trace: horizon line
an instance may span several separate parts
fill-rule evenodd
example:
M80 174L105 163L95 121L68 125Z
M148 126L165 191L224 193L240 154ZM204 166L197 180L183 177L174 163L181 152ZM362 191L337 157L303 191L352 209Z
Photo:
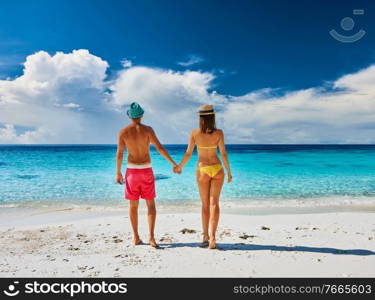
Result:
M339 145L346 146L344 145L351 146L375 146L375 143L247 143L226 143L226 145L253 146L271 146L275 145L284 146L324 146L335 145L335 146ZM105 143L81 143L83 144L75 143L55 143L53 144L41 143L39 144L0 144L0 148L2 146L86 146L117 146L117 144ZM163 143L163 145L182 145L186 146L189 144L177 143ZM153 146L152 144L149 145Z

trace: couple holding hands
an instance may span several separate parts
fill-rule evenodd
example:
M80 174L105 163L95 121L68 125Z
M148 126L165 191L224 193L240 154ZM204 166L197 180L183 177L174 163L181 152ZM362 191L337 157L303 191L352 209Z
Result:
M119 131L116 160L117 164L117 183L121 184L125 183L125 198L130 200L129 214L134 236L133 243L137 245L142 243L138 233L138 212L139 198L145 199L148 211L149 237L149 242L152 247L158 247L154 235L154 230L156 217L155 198L155 179L151 165L150 144L153 144L158 152L173 165L173 172L180 174L184 166L191 158L195 145L197 145L198 157L198 166L196 174L198 188L202 204L202 216L203 240L200 246L216 249L216 232L220 215L219 200L225 176L221 162L217 154L217 148L219 148L223 163L227 171L227 179L230 183L232 178L222 130L216 128L215 121L215 112L212 105L204 105L199 108L199 128L192 131L186 152L180 164L175 163L158 139L152 127L140 123L145 110L137 103L133 101L127 113L132 123ZM124 179L121 170L125 148L127 149L127 167Z

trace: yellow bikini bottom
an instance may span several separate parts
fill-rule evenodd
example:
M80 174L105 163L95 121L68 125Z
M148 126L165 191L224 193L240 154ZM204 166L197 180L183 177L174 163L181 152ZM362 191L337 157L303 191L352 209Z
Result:
M198 167L199 171L204 173L211 177L213 177L222 169L222 165L220 164L216 164L214 165Z

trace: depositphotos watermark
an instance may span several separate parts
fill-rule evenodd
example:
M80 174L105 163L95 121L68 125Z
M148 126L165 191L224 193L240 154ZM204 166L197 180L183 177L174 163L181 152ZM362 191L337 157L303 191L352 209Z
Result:
M127 283L108 283L104 281L92 283L89 283L84 281L71 283L57 282L51 283L45 282L41 283L34 280L34 281L25 283L22 290L20 286L19 281L14 281L13 284L10 284L7 289L2 292L6 295L10 297L17 296L21 291L25 294L66 294L72 297L78 294L123 294L127 293Z
M350 35L344 35L339 33L334 29L333 29L329 31L329 33L333 38L340 42L345 43L353 43L361 39L366 33L366 31L362 29ZM349 32L353 30L355 24L354 20L350 17L346 17L341 20L340 24L342 29L345 31ZM353 15L364 15L364 9L354 9L353 11Z

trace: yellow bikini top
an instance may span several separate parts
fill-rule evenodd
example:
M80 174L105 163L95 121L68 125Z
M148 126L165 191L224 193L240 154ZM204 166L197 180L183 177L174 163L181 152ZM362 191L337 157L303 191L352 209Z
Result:
M216 149L217 147L217 145L213 146L197 146L198 149Z

